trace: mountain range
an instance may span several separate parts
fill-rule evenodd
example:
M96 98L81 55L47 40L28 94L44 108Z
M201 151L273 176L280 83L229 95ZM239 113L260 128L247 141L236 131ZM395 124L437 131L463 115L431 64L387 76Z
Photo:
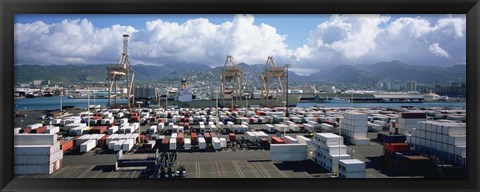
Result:
M466 79L466 65L455 65L448 67L438 67L411 65L395 60L395 61L358 65L341 65L333 66L323 69L319 72L304 76L299 75L292 71L289 71L289 82L300 82L312 83L317 82L368 85L373 85L378 81L403 82L411 80L416 80L418 84L425 84L446 83L452 80L457 81L461 78ZM103 81L106 80L106 65L102 64L80 65L15 65L15 82L31 82L37 79L49 80L55 82ZM177 64L159 65L142 65L144 64L133 65L136 80L143 81L176 80L202 72L210 72L214 77L220 75L222 67L218 67L212 68L206 65L201 64L197 64L175 63ZM255 78L259 77L264 68L264 64L256 64L250 65L243 62L238 64L242 68L244 75L248 75L245 79L256 82Z

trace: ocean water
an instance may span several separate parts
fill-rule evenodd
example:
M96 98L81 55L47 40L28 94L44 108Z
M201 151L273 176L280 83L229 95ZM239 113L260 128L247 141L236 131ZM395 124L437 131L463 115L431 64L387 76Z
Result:
M400 107L404 106L423 107L461 107L466 108L466 102L426 102L424 103L299 103L298 102L297 107L301 107L303 108L315 106L326 107L353 107L370 108L391 107Z
M298 103L296 107L309 107L313 106L330 107L351 107L349 106L358 107L368 108L385 107L399 107L403 106L426 107L466 107L466 102L456 102L452 103L440 102L438 103L352 103L354 104L346 103ZM14 100L15 110L55 110L60 108L60 96L53 96L51 97L22 98ZM73 105L80 108L86 108L88 104L88 99L70 99L66 96L62 96L63 106L69 106ZM90 99L90 105L99 105L104 106L108 103L108 99ZM118 99L116 103L122 104L126 104L128 100L124 99Z
M60 103L62 99L62 106L73 106L81 108L87 108L88 103L88 99L70 99L66 96L54 96L50 97L46 97L24 98L14 99L15 110L56 110L60 109ZM108 103L108 99L90 99L90 105L99 105L104 106ZM118 99L117 102L119 104L127 103L127 99ZM112 104L114 101L112 98Z

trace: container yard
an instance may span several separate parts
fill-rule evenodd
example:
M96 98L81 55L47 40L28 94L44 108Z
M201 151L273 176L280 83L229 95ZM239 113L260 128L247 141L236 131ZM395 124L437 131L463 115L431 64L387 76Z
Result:
M258 107L254 108L218 108L218 116L216 108L134 108L130 110L123 108L114 109L100 108L92 110L90 115L84 111L78 111L69 116L42 123L36 123L15 128L16 176L23 178L35 177L62 178L172 178L177 177L198 178L401 178L464 177L466 166L466 124L462 120L443 119L438 119L438 114L450 114L448 109L416 109L394 108L375 109L369 108L326 108L318 107L300 108L294 107L288 108L289 117L285 117L285 107ZM465 110L456 109L454 114L465 114ZM183 170L184 175L178 175L176 170ZM27 160L34 156L36 160Z

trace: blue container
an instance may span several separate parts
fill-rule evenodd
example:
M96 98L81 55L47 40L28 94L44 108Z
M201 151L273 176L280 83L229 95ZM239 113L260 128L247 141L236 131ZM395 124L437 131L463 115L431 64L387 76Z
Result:
M406 139L406 136L404 135L385 135L384 138L384 143L405 143Z

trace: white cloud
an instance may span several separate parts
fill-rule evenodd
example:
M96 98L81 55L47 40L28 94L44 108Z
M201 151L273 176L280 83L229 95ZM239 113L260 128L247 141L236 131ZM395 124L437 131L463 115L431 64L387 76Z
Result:
M66 20L59 23L47 24L43 22L23 23L15 23L15 63L52 64L85 63L108 63L117 62L122 48L122 34L126 33L131 35L129 53L134 64L196 63L217 66L223 65L226 55L233 55L236 63L242 62L251 63L265 63L268 56L274 56L278 65L291 63L294 71L304 74L315 72L332 65L345 64L367 64L385 61L398 60L413 64L431 65L465 63L466 39L466 28L465 15L441 15L429 17L404 17L393 19L389 16L379 15L333 15L325 22L318 24L316 28L311 30L309 37L301 47L289 47L286 43L287 34L280 34L275 27L266 23L254 24L255 18L251 15L236 15L231 21L215 24L204 18L192 19L182 23L171 22L158 19L149 21L141 28L119 25L99 29L88 19ZM288 34L290 38L296 34Z
M443 49L440 47L438 43L434 43L429 46L429 50L435 55L441 57L443 57L450 58L449 54Z

